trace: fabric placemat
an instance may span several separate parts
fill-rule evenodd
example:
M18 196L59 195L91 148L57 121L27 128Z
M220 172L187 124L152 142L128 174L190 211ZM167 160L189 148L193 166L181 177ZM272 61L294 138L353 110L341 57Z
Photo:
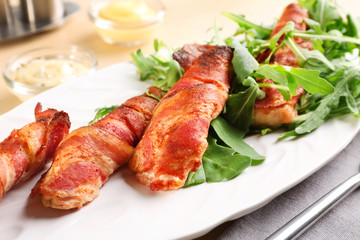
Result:
M249 214L231 222L225 223L199 239L217 239L221 240L254 239L265 239L271 234L328 192L335 187L359 171L360 167L360 134L358 134L351 143L328 164L308 178L276 198L263 207ZM325 239L329 240L348 239L360 239L360 190L355 190L319 220L309 229L297 239Z

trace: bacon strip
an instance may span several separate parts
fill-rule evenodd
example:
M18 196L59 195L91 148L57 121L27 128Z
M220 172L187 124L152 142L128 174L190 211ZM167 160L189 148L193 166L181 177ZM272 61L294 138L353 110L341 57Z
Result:
M40 103L38 103L35 108L35 117L36 121L26 125L22 128L13 130L10 135L4 141L0 143L0 201L6 192L10 190L15 184L26 180L39 171L40 171L45 164L52 159L56 148L60 142L69 132L70 124L68 114L62 111L60 112L54 109L50 109L43 111Z
M256 101L254 109L254 117L253 126L266 127L276 128L284 124L289 124L297 115L297 111L294 109L300 96L304 93L304 89L299 86L297 90L297 94L288 101L285 100L278 90L270 88L262 88L266 95L264 99ZM305 31L306 29L306 24L303 20L309 16L305 10L303 10L301 6L297 4L289 4L284 10L279 20L273 30L271 37L277 33L285 26L288 21L294 21L296 30ZM271 60L271 64L275 62L281 65L294 67L298 67L298 61L294 53L286 46L283 48L279 49L274 55ZM299 38L295 38L296 43L302 47L311 50L312 48L312 43L310 40L306 40ZM271 51L266 51L258 57L258 61L263 62ZM273 83L270 79L259 80L264 83ZM283 41L281 37L280 42Z
M153 117L129 164L130 170L137 172L136 176L139 182L148 186L153 190L168 190L180 188L184 184L189 172L196 171L201 164L201 158L207 147L207 138L210 121L218 116L222 110L227 99L232 71L231 64L233 52L231 48L227 46L195 45L185 45L183 49L177 52L173 56L186 70L183 76L162 99L154 111Z
M152 116L152 112L159 101L145 94L130 99L102 119L90 126L82 127L71 132L63 141L56 150L55 159L51 167L34 188L31 194L31 198L41 193L44 206L60 209L65 209L80 208L85 204L96 198L99 194L99 190L113 172L120 166L126 163L132 154L136 145L141 138ZM161 89L152 86L147 92L161 98L162 93Z

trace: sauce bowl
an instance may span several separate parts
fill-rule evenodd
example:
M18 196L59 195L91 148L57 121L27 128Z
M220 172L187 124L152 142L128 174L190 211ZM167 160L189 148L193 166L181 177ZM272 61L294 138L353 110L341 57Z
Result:
M90 51L84 48L77 46L48 46L34 49L20 53L9 59L3 68L3 77L7 85L14 94L22 100L26 100L35 95L60 84L67 81L86 75L95 71L97 67L97 60L94 54Z
M141 44L150 39L151 39L154 33L159 27L163 19L165 12L165 6L158 0L93 0L90 4L88 14L92 22L94 23L96 30L105 42L121 46L135 46Z

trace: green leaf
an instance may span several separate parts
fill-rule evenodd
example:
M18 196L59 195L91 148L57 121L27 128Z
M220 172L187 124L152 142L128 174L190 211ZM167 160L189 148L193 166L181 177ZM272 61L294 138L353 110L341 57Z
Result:
M275 70L277 69L269 65L263 65L256 71L256 73L260 74L266 78L269 79L273 80L276 83L280 84L284 86L287 86L287 81L286 77L280 72Z
M251 162L251 158L237 154L230 148L218 145L215 139L208 137L209 145L203 156L202 161L206 177L206 182L217 182L230 180L237 176L244 170L250 166Z
M277 83L283 86L287 86L288 84L288 82L284 74L278 71L269 65L263 65L255 72L258 74L259 74L268 79L270 79L276 83ZM289 90L279 89L278 90L282 95L285 99L286 101L290 100L290 92ZM281 68L283 68L282 65Z
M298 46L292 37L287 36L284 40L286 44L292 51L295 55L296 56L300 66L304 68L316 70L318 70L322 72L327 72L330 70L335 70L335 68L331 62L322 54L319 51L315 50L309 50Z
M359 109L357 105L356 100L353 95L351 91L350 90L348 85L346 85L346 92L345 97L347 105L349 109L354 115L358 115L359 113Z
M256 83L252 83L246 90L235 94L230 94L227 101L226 106L226 111L224 114L225 119L227 119L229 123L244 132L247 133L250 126L253 120L253 112L255 101L257 97L258 93L257 92L259 89Z
M341 17L338 12L332 1L328 0L315 0L312 5L308 4L306 4L307 7L311 18L320 23L322 31L327 31L328 26L339 20L341 20Z
M96 112L94 119L89 122L88 124L91 125L93 124L104 117L112 111L116 109L119 105L114 105L110 107L107 107L99 108L95 109L95 113Z
M138 72L140 76L140 80L144 81L146 80L150 80L154 81L153 85L160 88L166 92L179 80L183 73L183 71L179 64L174 60L172 58L172 54L174 50L162 42L154 39L154 48L156 51L156 53L145 57L142 53L140 49L133 53L131 55L133 61L137 67Z
M346 77L340 80L336 85L333 93L327 95L321 100L320 104L315 111L309 113L309 117L301 124L295 128L296 134L303 134L308 133L312 131L317 128L324 123L327 117L333 108L335 108L338 106L340 97L346 95L346 85L355 77L359 74L360 68L356 67L349 70L348 74L345 75Z
M243 141L243 137L246 136L244 132L232 126L224 119L220 117L218 117L211 122L211 125L214 129L217 135L224 143L230 147L235 151L241 155L250 157L252 159L257 162L262 162L265 158L265 157L259 154L249 145Z
M346 15L346 16L348 23L347 35L352 37L359 38L360 38L360 22L358 18L356 18L349 14Z
M328 40L332 42L333 45L333 42L344 43L353 43L359 45L360 45L360 39L352 37L344 36L339 32L335 30L330 31L332 32L326 33L317 33L311 32L295 31L292 33L293 37L297 37L305 39L309 39Z
M275 49L276 45L277 45L278 41L281 37L282 36L286 33L294 30L295 29L295 25L294 22L290 21L282 28L282 29L271 38L270 43L270 48L271 50Z
M240 83L249 76L254 71L258 69L259 65L255 58L251 55L247 49L238 42L234 40L233 39L232 46L234 49L234 53L232 61L233 67L237 78L239 83Z
M316 1L317 0L298 0L298 3L303 7L307 9L309 9L313 6Z
M300 85L307 91L311 93L328 94L332 93L334 90L334 88L326 79L319 77L320 71L314 70L305 69L297 68L291 68L290 72L288 73L292 74L293 78L296 82L296 83Z
M217 21L215 20L213 27L211 27L208 31L212 30L214 31L214 35L209 43L209 44L214 45L226 45L225 41L221 38L220 33L220 32L222 29L217 26Z
M203 183L206 182L206 178L205 173L203 166L204 165L201 165L196 172L190 172L183 187L188 187L198 185Z
M313 48L314 50L318 50L320 53L324 54L325 51L323 47L323 41L317 38L313 38L315 39L311 39L311 40L313 44Z
M280 134L279 139L279 140L283 140L290 137L295 137L299 135L295 130L290 130L292 131L287 131Z
M289 88L292 95L296 95L297 86L300 85L306 90L311 93L328 94L333 92L334 88L326 79L319 77L320 71L307 69L297 68L291 68L287 67L286 69L282 66L264 65L258 69L256 73L260 74L266 78L273 80L273 81L282 85L288 85L289 80ZM285 70L289 68L291 70Z
M223 12L222 15L236 22L239 26L240 27L244 29L249 30L249 29L254 30L257 35L259 35L259 38L267 38L271 35L272 29L272 28L261 26L251 22L245 20L244 16L234 14L226 12Z
M131 53L132 60L133 60L137 67L140 74L140 80L146 80L152 77L150 76L153 75L156 70L153 66L157 63L151 58L146 58L142 53L140 49L135 52L137 53Z
M314 30L315 32L319 34L323 34L324 32L321 28L321 24L318 22L312 19L306 18L304 20L307 25L308 25L310 29Z
M261 129L261 135L265 135L272 132L274 130L270 128L263 128L265 129Z

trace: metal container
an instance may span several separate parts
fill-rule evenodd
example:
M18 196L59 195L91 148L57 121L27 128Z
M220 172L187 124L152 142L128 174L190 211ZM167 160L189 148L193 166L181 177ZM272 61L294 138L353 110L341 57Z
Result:
M5 26L10 24L13 23L13 13L10 5L9 0L0 0L0 27L1 25L5 25Z
M64 16L64 4L62 0L20 0L21 13L23 21L31 23L52 22L56 22L62 20Z

